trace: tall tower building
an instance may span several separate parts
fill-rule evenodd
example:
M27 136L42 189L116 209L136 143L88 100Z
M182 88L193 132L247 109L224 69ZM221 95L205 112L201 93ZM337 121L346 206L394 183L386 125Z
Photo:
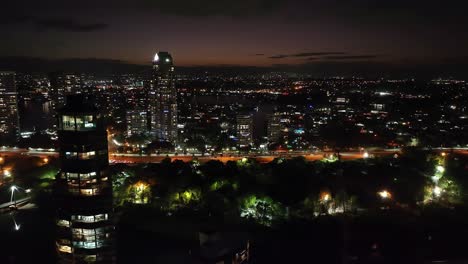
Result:
M58 230L56 244L60 263L114 263L112 237L114 233L114 227L112 223L112 186L107 172L108 164L107 135L101 115L97 109L87 101L84 95L72 95L67 98L65 106L58 111L58 129L61 169L57 177L57 198L58 202L57 225Z
M0 72L0 138L7 139L9 144L19 138L19 126L18 103L18 97L15 80L15 72Z
M174 144L177 139L177 93L175 85L175 79L173 62L172 57L168 52L159 52L154 55L150 92L149 90L149 111L151 115L151 133L156 139L168 141Z

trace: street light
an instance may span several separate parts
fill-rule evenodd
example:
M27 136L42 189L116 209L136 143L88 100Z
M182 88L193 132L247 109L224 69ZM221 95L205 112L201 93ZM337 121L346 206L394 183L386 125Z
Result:
M369 158L369 153L368 152L364 152L363 155L364 160L365 159Z
M48 163L49 159L48 158L44 158L43 161L44 163Z
M327 192L323 192L322 194L321 192L320 198L321 202L327 202L331 199L331 195Z
M383 200L390 199L391 197L391 193L386 190L381 190L383 191L378 192L378 194Z
M11 196L10 203L14 201L14 206L16 209L16 199L14 199L14 192L18 189L17 187L13 185L13 186L10 187L11 192Z

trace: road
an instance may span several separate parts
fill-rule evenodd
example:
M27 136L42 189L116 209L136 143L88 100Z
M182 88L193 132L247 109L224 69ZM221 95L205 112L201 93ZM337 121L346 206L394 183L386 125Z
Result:
M174 155L142 156L134 156L118 154L110 154L109 160L113 163L158 163L168 157L173 161L176 160L181 160L185 162L191 161L195 159L202 163L212 160L217 160L225 163L229 161L236 161L245 158L254 158L260 163L267 163L272 161L276 158L289 158L303 156L306 160L311 161L320 160L324 158L324 155L329 155L334 154L331 152L319 152L315 153L280 153L273 155L247 154L241 155L224 155L210 156ZM363 158L363 152L344 152L340 154L342 160L351 160ZM377 152L368 152L372 156L386 156L395 154L396 151L381 151Z
M283 152L285 153L264 154L257 154L225 155L208 155L202 156L198 154L196 155L182 155L166 154L154 155L122 154L110 153L109 160L112 163L158 163L168 157L172 160L181 160L185 162L191 161L195 159L203 163L212 160L218 160L224 163L228 161L236 161L245 158L253 158L262 163L266 163L280 157L289 158L302 156L309 161L321 160L326 156L333 154L333 152ZM58 153L54 150L30 149L26 149L0 148L0 156L34 156L42 158L54 157L58 157ZM366 151L370 157L382 157L392 155L396 153L400 153L401 149L370 149ZM362 159L365 153L358 151L349 151L347 152L340 152L341 160L351 160ZM448 152L452 151L459 154L468 155L468 148L441 148L432 150L442 152Z
M5 203L1 204L0 205L0 212L5 210L9 210L9 207L13 205L17 205L15 206L20 207L24 205L28 204L31 198L32 197L24 197L26 198L18 199L15 201Z

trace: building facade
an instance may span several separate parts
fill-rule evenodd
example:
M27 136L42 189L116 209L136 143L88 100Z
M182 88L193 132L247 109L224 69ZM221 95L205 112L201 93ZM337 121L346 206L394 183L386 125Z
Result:
M253 116L249 114L245 115L237 115L236 120L236 127L238 143L236 144L241 148L250 146L253 142Z
M58 111L58 129L61 169L57 177L57 198L58 202L57 215L57 227L56 246L60 263L114 263L113 248L113 241L114 227L112 221L112 186L107 172L108 166L107 133L101 115L97 109L87 101L86 97L82 95L68 96L66 105Z
M8 142L12 142L18 139L20 130L19 126L18 103L18 95L16 86L15 73L13 72L0 72L0 137L4 139Z
M67 95L78 94L82 92L82 79L80 75L68 73L58 72L54 72L49 74L50 86L49 93L49 97L51 101L52 111L55 116L58 110L64 106L66 102Z
M282 121L282 114L278 112L273 113L267 116L267 137L269 142L276 142L283 136L285 127L284 123Z
M127 136L146 134L148 131L148 120L147 111L143 110L139 109L141 110L127 110L126 115Z
M151 134L156 139L171 142L173 145L177 139L177 93L175 85L175 79L173 62L172 57L168 52L157 52L153 61L151 84L149 92L149 111L151 115Z

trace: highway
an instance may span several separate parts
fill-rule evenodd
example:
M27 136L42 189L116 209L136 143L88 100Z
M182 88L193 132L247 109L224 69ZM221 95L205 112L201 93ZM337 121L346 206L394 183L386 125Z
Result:
M288 152L261 154L237 154L203 155L199 154L189 155L175 155L174 153L162 154L141 155L133 154L109 153L109 159L110 163L159 163L163 160L168 157L172 160L180 160L187 162L197 159L201 163L213 160L218 160L222 162L235 161L245 158L253 158L262 163L267 163L278 157L289 158L302 156L309 161L321 160L326 156L332 155L335 152L329 151L322 151L318 152ZM39 149L0 148L0 156L13 156L17 157L26 156L34 156L42 158L58 157L58 152L52 149L47 150ZM375 148L366 150L370 157L380 157L392 155L401 152L401 149L377 149ZM340 152L340 158L343 160L352 160L364 158L364 151L346 151L344 152ZM468 155L468 148L440 148L432 150L440 152L453 152L465 155Z
M187 155L156 155L146 156L114 154L110 155L109 159L111 163L158 163L168 157L173 161L176 160L181 160L185 162L191 161L195 159L202 163L212 160L217 160L225 163L229 161L236 161L245 158L252 158L256 160L260 163L267 163L272 161L276 158L290 158L302 156L309 161L322 160L324 156L333 154L333 152L318 152L314 153L288 153L266 154L259 154L223 155L218 155L214 156L210 155L203 156ZM363 152L344 152L340 154L342 160L351 160L363 158ZM376 152L369 152L369 156L383 156L392 155L399 151L380 151Z

